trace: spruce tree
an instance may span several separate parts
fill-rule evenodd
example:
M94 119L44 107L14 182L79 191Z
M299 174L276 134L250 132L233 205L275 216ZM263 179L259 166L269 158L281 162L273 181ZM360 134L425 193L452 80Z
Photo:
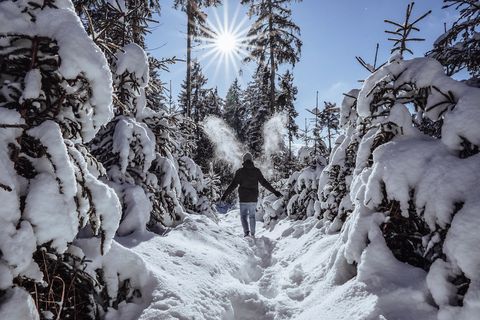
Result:
M202 122L207 116L212 115L220 116L222 108L223 102L218 94L218 90L206 88L207 79L203 73L200 64L194 59L191 80L191 112L192 114L190 123L187 118L185 124L182 129L186 139L190 139L189 146L190 152L185 154L194 159L200 166L203 170L208 171L210 167L210 163L213 155L213 145L207 137L202 128ZM187 85L187 79L182 83L182 90L179 96L179 105L185 110L188 102ZM186 125L188 121L191 125Z
M345 232L343 262L359 266L365 261L368 249L375 250L375 260L380 252L386 257L393 255L397 260L425 270L428 289L443 316L453 318L462 313L469 314L465 307L475 303L479 288L473 285L478 277L464 262L478 245L479 239L468 241L475 232L475 227L468 228L469 222L478 212L478 163L480 132L475 124L480 118L478 106L480 91L445 75L441 64L430 58L403 59L409 37L403 32L402 39L394 39L398 54L367 78L358 94L351 93L342 108L341 126L349 122L356 124L347 127L345 138L340 146L336 148L332 158L332 163L345 167L350 156L348 147L358 143L354 156L355 167L344 180L351 190L339 205L345 208L350 207L351 215L345 217ZM323 196L343 194L342 184L323 184L324 180L342 178L331 168L325 170L320 181L320 187L329 186L323 191ZM429 136L418 129L418 119L425 117L435 122L441 120L441 137ZM338 231L343 223L338 220L343 211L324 207L327 220L336 215L335 223L328 228ZM409 5L404 23L392 23L405 29L415 30L412 24L419 22L419 18L410 23L411 9ZM364 221L372 221L370 227L364 228L360 227ZM452 192L460 189L461 196L452 196ZM380 237L384 237L376 241L377 249L369 245ZM336 201L332 198L322 199L322 205L331 200Z
M145 37L148 32L148 23L155 22L152 17L160 12L160 5L158 0L146 1L127 0L118 2L114 1L73 0L74 6L84 25L94 41L102 50L111 64L118 49L128 44L134 42L144 49L145 45Z
M0 186L0 218L1 284L2 304L15 304L14 312L33 319L42 317L96 319L104 315L107 309L128 301L143 294L143 289L137 287L139 275L127 272L120 279L117 271L126 269L122 259L114 266L105 267L114 252L130 259L136 259L120 248L113 240L121 215L120 202L114 191L99 179L106 173L85 146L113 116L111 77L106 59L79 23L70 1L47 1L41 6L34 2L9 2L0 2L0 37L2 41L0 48ZM10 313L2 308L2 315ZM17 297L14 302L9 301L13 296Z
M263 126L265 123L272 115L268 106L269 97L268 88L268 74L259 68L253 76L253 79L248 84L243 96L243 104L248 113L245 120L245 136L249 150L256 156L260 155L262 151L263 141Z
M192 115L192 102L193 104L191 93L193 89L192 85L193 77L192 73L194 66L194 61L192 61L191 53L192 49L192 43L200 37L210 37L211 35L206 24L207 15L202 10L202 8L221 4L221 0L174 0L174 8L185 12L187 19L187 51L186 62L187 68L185 84L185 101L184 114L189 117Z
M335 103L328 102L324 102L324 108L318 115L318 123L319 127L326 131L326 140L328 143L328 153L330 154L332 150L332 141L334 137L338 132L339 128L339 109L337 108Z
M243 104L243 94L237 78L235 79L229 88L226 95L224 109L223 113L223 117L228 125L234 130L240 142L245 142L244 130L247 112Z
M204 118L206 111L206 104L207 90L206 85L208 80L203 73L200 64L197 60L193 60L190 80L187 76L181 86L181 90L179 96L179 105L184 110L184 114L187 114L187 110L189 110L192 119L197 126ZM189 87L189 82L190 84L190 90Z
M287 63L293 66L299 61L301 50L302 42L300 38L300 28L293 22L291 17L292 13L290 6L292 0L242 0L242 4L247 4L250 6L249 11L249 16L255 16L255 21L248 33L248 43L250 56L246 57L245 61L255 60L264 73L268 73L269 79L269 97L268 106L272 114L277 110L275 105L276 95L275 82L276 84L276 73L280 65Z
M426 55L436 58L445 68L448 75L453 75L461 70L466 69L473 78L480 78L480 41L478 34L480 31L480 7L478 2L470 0L444 0L444 8L455 7L459 14L458 18L446 32L446 33L440 36L434 44L434 49Z
M299 128L295 120L298 115L294 105L298 91L297 87L293 83L294 78L288 69L281 79L279 96L277 102L278 109L280 112L284 112L287 117L288 143L288 154L289 166L291 165L292 157L292 144L295 138L298 138L298 132Z

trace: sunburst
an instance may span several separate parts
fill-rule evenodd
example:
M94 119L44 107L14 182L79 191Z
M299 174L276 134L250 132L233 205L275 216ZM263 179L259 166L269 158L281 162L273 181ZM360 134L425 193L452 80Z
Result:
M204 68L207 69L215 65L215 77L217 76L220 69L224 69L226 78L239 72L242 60L249 55L248 43L251 38L247 36L250 27L247 14L241 19L238 18L242 7L237 5L232 18L228 6L228 0L223 3L223 18L220 17L220 10L213 9L213 19L207 19L207 26L204 30L208 36L200 38L202 45L198 48L203 52L199 59L208 61Z

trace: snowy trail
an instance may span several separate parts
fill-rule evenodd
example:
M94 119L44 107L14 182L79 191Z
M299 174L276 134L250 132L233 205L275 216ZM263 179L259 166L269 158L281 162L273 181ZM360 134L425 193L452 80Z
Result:
M365 292L357 282L342 280L341 276L330 272L334 243L339 239L339 235L325 235L310 221L281 221L272 232L264 230L261 223L257 223L257 240L243 239L238 210L234 210L223 216L217 224L203 216L191 216L181 225L164 236L150 234L141 240L138 235L120 239L121 242L143 258L152 274L151 287L151 303L135 315L122 315L120 319L211 319L240 320L248 319L269 320L294 319L361 319L375 308L376 298Z
M152 302L141 314L139 319L274 319L274 305L260 293L257 282L262 278L265 269L271 265L274 241L264 236L259 236L255 241L243 239L237 211L232 211L217 224L202 216L190 216L182 225L163 236L152 236L148 239L122 238L122 244L130 248L144 259L149 270L153 273L152 286Z

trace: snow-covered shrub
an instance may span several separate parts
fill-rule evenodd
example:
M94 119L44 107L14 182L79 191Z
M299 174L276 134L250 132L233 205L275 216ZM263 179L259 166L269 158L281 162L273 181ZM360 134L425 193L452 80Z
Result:
M269 194L263 197L260 202L260 212L263 218L266 227L273 228L276 222L280 219L287 217L294 220L302 220L315 215L315 205L318 200L318 184L319 178L324 166L320 164L312 164L299 171L296 171L287 178L289 179L283 179L275 184L283 186L278 190L282 190L283 196L279 200L273 195Z
M36 305L43 317L74 318L81 314L83 318L95 318L107 306L97 299L93 283L102 267L88 275L82 271L94 257L87 255L83 248L77 246L74 254L70 252L77 240L88 241L100 257L108 255L120 218L120 203L114 191L98 179L103 170L83 145L91 140L97 132L112 116L112 81L106 60L84 30L69 1L44 1L22 2L5 1L0 3L0 100L0 236L0 288L4 305L12 304L18 310L1 309L11 319L39 318L33 303L11 304L12 300L25 295L24 286L36 300L46 302ZM108 282L113 285L119 280L116 274ZM55 291L46 290L46 286L52 286L55 280ZM76 303L87 302L82 307ZM59 266L52 271L52 264ZM98 285L105 286L101 280Z
M340 111L340 126L344 133L338 138L334 148L330 156L330 161L321 174L319 183L318 194L319 200L316 205L316 213L320 218L324 218L334 222L330 231L338 231L344 221L353 208L349 196L351 180L355 164L359 142L364 132L361 128L357 128L357 118L356 103L359 90L355 89L349 92L344 99Z
M207 196L210 190L207 182L211 183L214 181L206 181L203 173L199 165L195 163L192 159L186 156L183 156L178 159L178 173L181 185L182 193L181 201L186 212L193 214L203 214L215 219L215 211L213 204Z
M289 199L286 207L287 211L288 217L295 220L303 219L315 215L315 202L318 201L318 183L320 174L324 167L318 165L316 166L312 166L305 168L296 174L292 175L289 180L289 183L292 187L293 194Z
M480 190L478 186L480 160L478 152L480 143L480 89L473 88L445 76L441 65L431 58L418 58L406 61L396 58L367 78L357 100L358 122L365 124L365 132L358 147L355 168L350 186L350 200L353 206L353 210L343 229L344 248L338 252L350 264L355 263L359 265L359 272L366 271L360 267L374 257L367 253L377 247L377 254L392 255L397 259L423 269L427 272L426 281L435 303L439 308L439 319L473 319L480 310L476 298L480 293L478 285L479 280L480 259L474 253L480 244L480 238L475 229L480 221ZM428 136L416 128L423 118L442 122L440 138ZM377 256L374 259L391 259Z
M156 141L155 136L149 127L142 120L145 114L153 112L146 108L145 89L148 83L148 74L149 67L147 57L143 49L137 45L132 43L127 45L115 54L116 59L112 67L113 75L115 117L106 127L102 128L96 138L91 144L92 152L107 170L108 184L115 189L123 207L123 212L118 234L124 235L145 229L156 204L155 193L157 186L157 176L150 171L153 162L156 158Z

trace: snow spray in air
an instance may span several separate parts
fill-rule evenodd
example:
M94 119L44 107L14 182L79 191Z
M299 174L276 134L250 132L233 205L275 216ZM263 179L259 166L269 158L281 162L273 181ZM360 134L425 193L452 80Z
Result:
M223 119L213 116L208 116L203 122L204 131L209 139L214 145L216 158L232 164L233 168L236 169L240 168L242 163L243 147L237 138L234 132Z
M263 126L263 138L264 140L263 151L265 158L265 162L260 164L260 168L265 172L267 176L271 176L273 172L272 158L275 154L281 150L284 145L284 138L287 132L286 126L287 122L287 118L286 114L282 112L274 114Z

